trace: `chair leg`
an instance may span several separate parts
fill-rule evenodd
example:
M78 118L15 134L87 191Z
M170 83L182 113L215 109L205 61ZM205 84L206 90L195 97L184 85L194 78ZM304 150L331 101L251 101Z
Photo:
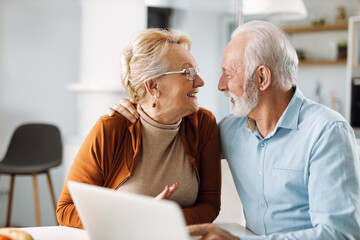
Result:
M58 222L57 223L56 210L56 203L54 191L51 179L50 172L51 171L47 170L46 173L48 181L50 192L52 200L52 202L54 209L55 217L57 224Z
M37 174L35 173L32 174L33 180L34 193L35 205L36 221L36 225L39 226L41 226L41 219L40 215L39 198L38 193L37 178Z
M8 203L7 216L6 221L6 225L4 226L9 227L10 227L11 213L12 205L13 191L14 187L15 175L12 174L11 177L10 183L10 187Z

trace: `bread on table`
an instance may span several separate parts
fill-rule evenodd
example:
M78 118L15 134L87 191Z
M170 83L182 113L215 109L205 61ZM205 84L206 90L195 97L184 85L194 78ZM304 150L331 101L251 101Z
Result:
M30 235L26 232L20 229L16 228L0 228L0 240L34 240L31 235Z

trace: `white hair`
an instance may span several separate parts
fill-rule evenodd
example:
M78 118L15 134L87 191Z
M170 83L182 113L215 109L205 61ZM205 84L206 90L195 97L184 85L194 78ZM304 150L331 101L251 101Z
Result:
M245 75L245 79L249 79L257 66L263 65L270 69L273 81L275 79L280 88L287 90L294 86L295 86L298 67L298 60L296 52L283 31L277 26L271 23L263 21L252 21L239 26L232 34L232 39L242 34L246 34L249 38L245 51L244 58L243 60L246 66Z

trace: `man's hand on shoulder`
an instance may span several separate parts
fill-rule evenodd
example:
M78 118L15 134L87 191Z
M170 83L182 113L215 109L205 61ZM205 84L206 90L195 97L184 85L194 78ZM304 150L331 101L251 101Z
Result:
M128 99L122 98L121 100L112 107L108 109L107 114L110 116L112 116L117 112L126 118L133 123L139 118L139 115L134 105L136 103L134 99Z

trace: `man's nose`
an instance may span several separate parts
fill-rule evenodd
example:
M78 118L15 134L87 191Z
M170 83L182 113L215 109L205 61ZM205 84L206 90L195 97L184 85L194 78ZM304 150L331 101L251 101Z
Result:
M219 80L218 86L218 90L221 91L227 90L227 85L225 80L223 76L221 76Z

